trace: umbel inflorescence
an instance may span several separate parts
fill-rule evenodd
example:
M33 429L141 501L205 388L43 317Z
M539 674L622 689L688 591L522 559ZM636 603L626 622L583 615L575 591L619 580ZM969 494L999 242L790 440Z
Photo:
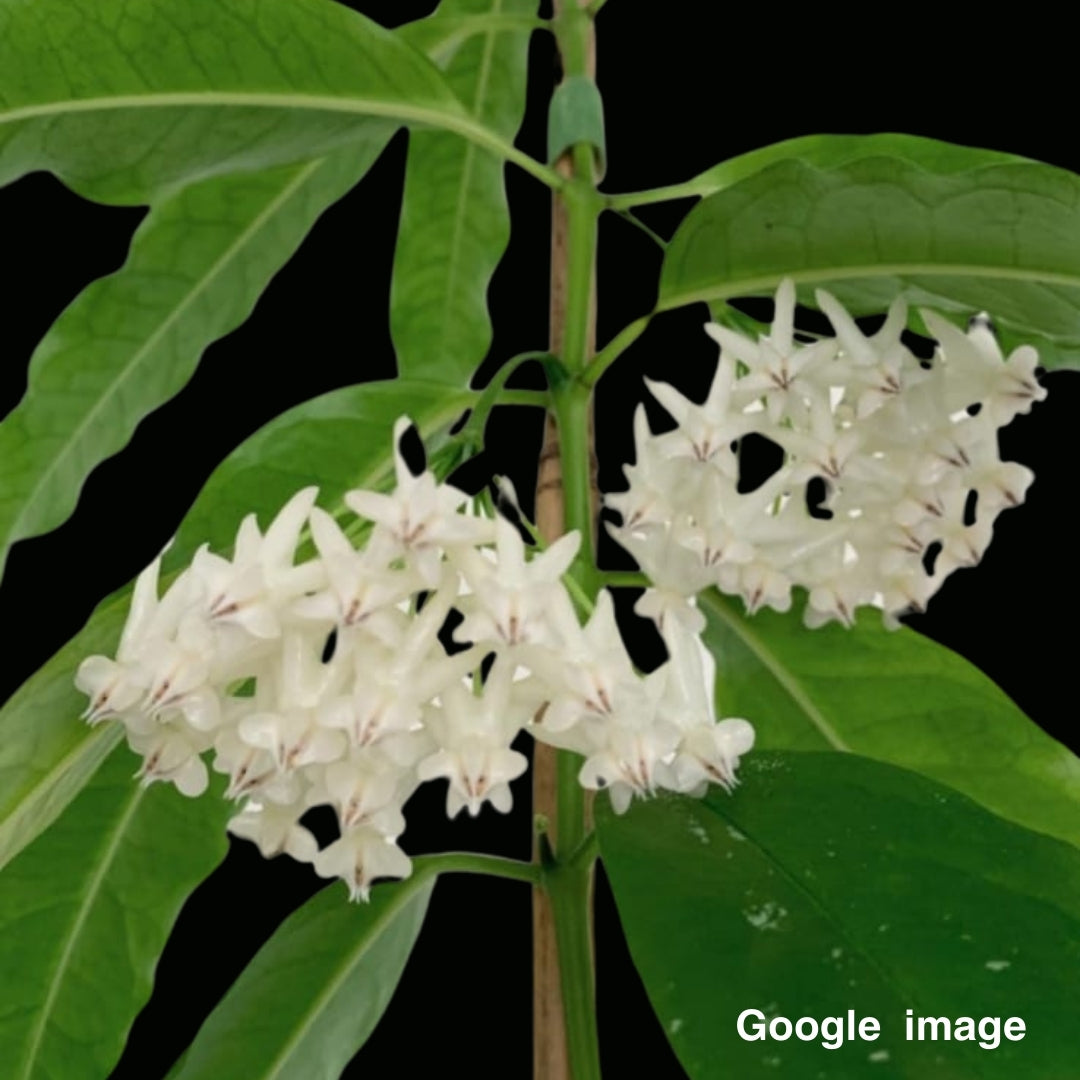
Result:
M336 519L315 504L316 488L298 491L263 533L252 514L240 526L231 560L202 548L159 597L159 558L138 578L116 658L90 657L78 668L77 684L90 698L87 719L123 723L129 746L142 757L141 779L172 782L185 795L198 796L208 787L208 765L228 778L226 796L240 804L229 831L256 842L266 857L285 851L327 877L342 877L354 898L365 897L374 878L408 876L412 864L396 843L405 828L403 806L421 782L448 780L447 812L477 814L486 802L502 813L511 809L510 782L525 771L528 759L511 745L520 732L585 755L579 781L589 789L607 788L617 811L659 788L702 794L710 781L731 788L739 758L753 743L753 729L744 719L715 720L711 661L696 637L677 622L664 628L670 660L648 676L636 674L617 628L610 594L602 592L583 626L562 578L580 546L578 534L569 534L531 557L515 525L470 514L466 495L427 472L413 476L400 453L404 418L394 428L397 488L390 494L356 490L345 495L350 531L367 539L358 549ZM301 818L318 804L335 808L341 836L321 850ZM453 608L463 615L448 649L439 637ZM296 552L306 526L318 555L297 564Z
M602 589L584 623L564 579L580 545L573 532L543 550L527 548L515 524L474 514L467 496L427 471L414 476L400 451L407 418L394 427L395 491L349 491L347 528L315 504L315 487L297 492L263 533L252 514L240 526L231 560L202 548L160 596L158 559L138 578L116 658L90 657L80 667L76 683L90 698L87 719L122 723L144 782L166 780L191 797L207 789L210 767L228 778L226 796L240 804L228 827L270 856L284 852L346 882L353 898L366 897L375 878L408 876L412 864L397 843L405 827L404 804L424 781L448 780L447 814L511 809L510 783L525 771L528 759L512 745L520 732L585 756L578 779L588 789L607 789L617 812L660 788L701 795L711 781L731 789L740 757L754 744L748 721L714 717L714 663L698 636L705 625L694 596L709 585L742 597L748 609L791 607L793 586L808 589L807 625L851 621L862 604L882 608L888 621L925 605L950 570L979 561L999 510L1023 501L1031 471L998 457L997 430L1046 394L1035 378L1036 352L1022 346L1005 359L984 319L963 332L930 311L921 314L939 343L931 365L920 364L900 339L908 312L897 301L879 332L867 337L833 296L817 293L837 338L804 342L794 332L795 288L782 283L771 332L754 341L716 324L706 328L722 348L708 400L698 406L664 383L650 388L677 423L674 431L652 436L642 409L635 419L637 461L625 470L630 490L606 498L624 520L613 532L638 561L651 583L636 608L657 623L670 656L650 675L636 673L617 627L610 594ZM740 490L738 447L750 433L767 437L783 450L782 466L755 490ZM335 808L341 836L321 849L300 819L320 804ZM811 514L806 489L814 479L826 483L825 514ZM296 562L306 529L318 554ZM451 611L463 617L445 646Z
M922 365L900 338L907 322L906 304L898 299L877 333L867 336L831 294L815 294L837 337L801 342L794 329L795 288L788 279L779 286L771 331L755 341L717 324L706 327L722 349L708 400L696 405L667 384L650 383L653 394L676 422L675 430L653 436L641 406L635 419L636 463L625 470L630 490L606 498L623 519L613 535L631 552L653 584L635 610L663 621L668 613L696 632L704 621L690 599L709 585L742 598L750 613L764 606L787 611L796 585L809 591L803 619L812 628L834 619L850 626L860 605L882 608L887 626L908 611L921 611L951 571L978 563L989 542L997 513L1022 502L1033 477L1028 468L999 458L997 430L1047 394L1036 380L1037 352L1025 345L1004 358L986 317L975 318L966 334L933 311L919 312L938 344L931 364ZM740 490L739 447L751 433L768 438L784 452L780 469L753 491ZM825 497L815 516L808 509L808 486L824 483Z

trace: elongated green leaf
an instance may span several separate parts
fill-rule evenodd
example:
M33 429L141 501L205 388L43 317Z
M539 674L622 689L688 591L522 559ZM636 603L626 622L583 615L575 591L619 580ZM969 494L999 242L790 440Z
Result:
M149 995L155 964L185 897L224 855L227 805L216 797L188 801L165 784L144 788L131 779L138 761L123 749L114 754L51 829L4 869L0 896L0 1054L5 1080L99 1080L108 1075L123 1047L126 1030Z
M229 551L241 517L254 510L264 523L294 491L315 481L321 485L321 505L340 509L342 493L355 486L380 487L392 479L392 426L397 416L408 413L432 445L467 405L471 395L431 384L396 381L363 385L331 392L286 412L248 439L214 472L185 521L167 560L172 569L186 562L201 542L208 541L219 551ZM126 617L127 589L101 603L84 629L22 686L0 710L0 867L48 825L92 775L118 737L111 725L89 729L77 719L87 703L73 685L75 669L84 657L97 653L111 653Z
M233 0L229 3L174 3L170 0L4 0L0 5L0 185L37 168L54 172L81 193L104 201L139 202L166 186L219 173L254 169L316 157L384 126L415 123L447 127L493 148L501 144L469 117L432 64L405 41L332 0Z
M74 508L80 487L93 467L127 443L141 418L179 391L192 374L205 347L244 321L267 282L291 255L319 215L365 173L386 143L381 134L324 159L260 172L212 178L176 192L155 205L135 235L129 258L121 271L92 283L53 325L31 359L29 391L18 407L0 425L0 575L9 546L19 539L45 532L61 523Z
M1080 1054L1080 1030L1073 1020L1075 974L1080 958L1080 851L997 818L951 790L909 772L847 754L753 754L742 764L742 784L733 798L715 790L702 801L671 796L633 806L623 819L614 816L603 799L598 808L601 849L632 954L673 1046L693 1080L778 1076L795 1080L938 1077L954 1080L1056 1080L1069 1074ZM875 1017L880 1023L880 1037L826 1049L821 1040L745 1041L737 1034L736 1019L747 1008L795 1022L802 1017ZM1003 1038L993 1051L971 1041L906 1040L905 1011L917 1017L1023 1018L1028 1035L1019 1042Z
M54 820L89 779L121 739L120 729L107 724L91 729L78 720L85 707L85 699L74 687L74 674L82 658L115 649L126 617L127 595L108 598L100 604L86 626L15 692L0 710L0 868Z
M486 300L488 284L508 242L510 225L502 161L449 133L430 131L411 133L406 179L392 290L391 323L400 372L407 377L435 378L463 386L481 362L491 344L492 330ZM511 142L524 115L529 28L506 29L497 23L483 33L456 42L443 61L448 83L477 120ZM433 17L405 29L426 39L433 33L425 24L459 26L463 17L488 15L524 18L536 12L536 0L444 0Z
M1030 828L1080 845L1080 759L1034 724L988 677L955 653L905 628L890 633L874 617L863 615L851 631L835 625L807 632L797 614L764 611L748 619L731 599L710 591L701 598L708 623L705 639L717 662L717 704L723 715L743 715L754 721L762 748L804 750L848 750L918 771L957 789L994 812Z
M1080 363L1080 177L1051 166L1023 161L988 164L987 151L969 151L970 167L961 167L965 151L883 155L872 141L865 156L837 155L840 165L825 167L798 160L780 160L705 199L688 215L668 247L662 276L660 307L666 309L697 301L716 303L736 296L771 294L783 276L794 278L802 301L812 304L814 287L825 286L857 314L880 312L901 292L913 302L963 316L988 310L1009 347L1022 339L1038 346L1047 367Z
M351 905L341 887L328 887L288 918L252 961L202 1027L169 1080L338 1080L345 1065L370 1035L389 1002L423 923L434 880L422 873L410 881L376 886L369 904Z

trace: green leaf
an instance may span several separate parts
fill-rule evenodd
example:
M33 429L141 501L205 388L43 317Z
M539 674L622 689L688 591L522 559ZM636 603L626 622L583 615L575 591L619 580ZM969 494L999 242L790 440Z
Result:
M87 699L74 688L74 673L84 657L114 650L126 618L127 590L103 600L85 627L34 674L6 702L0 712L0 869L53 821L81 789L122 738L119 727L104 724L91 729L79 720Z
M184 799L169 785L140 786L132 778L138 760L123 749L111 757L53 827L4 869L0 894L0 1057L5 1080L99 1080L108 1075L123 1049L125 1033L150 992L155 965L185 897L225 854L227 805L220 798Z
M535 12L536 4L527 4L527 12L517 13L512 4L502 7L492 2L470 4L469 0L455 0L450 4L444 3L430 16L407 23L398 28L396 33L430 58L444 71L462 43L477 35L492 31L505 32L516 30L551 29L548 21L528 12Z
M396 381L350 387L321 396L282 414L237 448L212 475L183 524L166 563L172 569L184 564L204 540L223 553L231 549L236 529L246 512L256 512L264 524L294 492L317 477L321 485L321 505L343 512L342 493L354 487L383 488L392 478L392 426L398 415L409 414L431 446L438 447L440 435L468 405L473 396L433 384ZM90 729L78 719L87 702L72 684L78 664L88 655L113 652L125 619L129 588L103 601L82 631L21 686L0 711L0 867L51 822L90 777L120 736L112 724Z
M332 149L406 122L446 127L501 153L507 147L468 115L432 64L401 38L332 0L233 0L229 3L174 3L170 0L0 0L0 185L37 168L54 172L83 195L104 201L139 202L169 186L222 173L256 169L323 156Z
M298 490L316 481L320 486L319 504L338 517L346 513L343 494L352 488L384 489L393 484L393 424L399 416L408 415L420 431L429 457L445 445L447 431L469 407L477 395L430 382L396 379L353 386L330 392L284 412L245 441L216 469L184 519L175 542L165 559L166 568L185 565L203 541L219 552L230 550L238 526L246 514L255 511L261 519L270 517Z
M668 796L636 805L621 819L600 799L598 810L601 850L634 960L674 1048L693 1079L775 1076L796 1080L937 1077L959 1080L1059 1080L1080 1056L1080 1029L1074 1021L1075 972L1080 959L1080 851L999 819L953 791L909 772L850 755L770 753L750 755L741 768L742 784L732 798L714 788L704 800ZM802 1017L876 1017L882 1026L879 1039L826 1050L819 1041L743 1041L736 1032L737 1016L751 1007L795 1022ZM987 1051L972 1041L906 1041L904 1012L911 1007L915 1016L1024 1018L1029 1035Z
M801 301L813 305L814 288L827 287L857 315L883 311L896 295L959 317L985 310L991 313L1007 347L1027 340L1038 347L1047 366L1080 364L1080 177L1049 165L1014 160L992 163L998 155L954 147L940 153L924 147L913 154L882 151L880 142L870 141L862 154L848 152L816 155L825 165L792 159L777 161L705 199L686 217L666 251L659 307L667 309L698 301L716 304L733 297L771 294L784 276L795 279Z
M832 169L869 157L881 157L899 159L933 172L942 174L967 172L984 165L1030 162L1028 158L998 151L968 147L924 137L893 133L866 135L816 135L793 138L745 153L720 163L678 187L685 189L685 194L707 196L743 180L780 161L798 160L822 169Z
M129 258L121 271L90 284L56 321L32 356L28 395L0 425L0 576L11 543L55 528L72 513L83 481L97 464L124 446L143 417L178 392L191 376L204 349L246 319L265 285L296 249L320 213L340 197L365 173L386 144L386 135L381 133L325 159L259 172L212 178L175 192L154 206L136 233Z
M434 882L433 876L420 872L407 882L377 885L368 904L350 904L342 887L329 886L291 915L243 972L199 1032L168 1080L338 1080L345 1066L370 1035L389 1002L421 928Z
M487 287L509 240L510 224L502 161L447 132L412 131L391 296L391 325L400 374L464 385L483 360L491 343L492 329L487 306ZM447 81L477 120L512 142L524 115L529 27L511 23L509 28L497 22L443 54ZM456 28L463 17L508 16L523 19L537 10L535 0L444 0L434 16L405 28L438 52L431 38L441 23Z
M1080 759L1034 724L988 677L955 653L904 627L890 633L871 615L862 614L853 630L828 625L808 633L797 614L762 611L749 619L732 600L711 590L700 598L708 623L704 639L717 661L717 706L722 715L744 715L755 724L760 748L800 750L847 750L918 771L953 787L998 814L1037 831L1080 845Z

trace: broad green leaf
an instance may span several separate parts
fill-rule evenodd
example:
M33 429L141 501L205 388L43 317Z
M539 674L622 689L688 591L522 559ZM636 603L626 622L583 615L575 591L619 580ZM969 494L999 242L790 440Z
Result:
M759 747L771 749L851 751L923 773L958 790L998 814L1037 831L1080 845L1080 759L1034 724L988 677L955 653L904 627L891 633L872 615L862 615L852 630L833 625L807 632L797 614L763 611L748 618L731 599L712 591L702 595L702 608L709 622L704 639L717 661L717 706L722 715L744 715L756 725Z
M986 151L968 151L971 166L962 168L963 148L941 153L883 154L870 142L865 155L837 156L844 163L822 167L803 160L781 160L704 199L685 219L666 251L659 305L662 310L702 300L713 305L737 296L770 295L784 276L795 279L801 300L812 305L815 287L827 287L856 314L881 312L901 292L915 305L930 306L961 318L986 309L1009 347L1026 340L1037 346L1047 367L1080 363L1080 177L1049 165L1018 160L992 164Z
M267 282L293 253L320 213L340 197L366 172L386 143L382 133L324 159L258 172L211 178L173 193L153 207L135 235L125 267L87 287L52 326L32 357L28 393L0 426L0 575L11 543L56 527L73 511L82 482L97 464L124 446L143 417L178 392L192 374L205 347L244 321Z
M996 817L957 793L916 774L851 755L770 752L747 757L733 798L714 788L704 800L667 796L633 806L623 818L614 817L605 799L597 804L601 851L633 958L673 1046L692 1080L774 1076L803 1080L909 1080L919 1077L959 1080L1057 1080L1070 1074L1080 1056L1080 1029L1074 1019L1076 972L1080 959L1080 851ZM827 1049L818 1041L744 1041L736 1032L737 1017L747 1008L786 1018L874 1017L881 1023L879 1039ZM905 1040L905 1011L920 1017L1025 1019L1027 1036L989 1051L970 1041Z
M510 227L502 161L446 131L412 131L392 289L391 324L400 374L465 385L488 351L493 335L487 305L487 289L496 266L507 246ZM496 23L481 34L469 37L441 55L448 83L478 121L512 142L524 115L529 27L507 28ZM444 0L435 15L405 29L424 40L444 21L455 28L463 17L488 15L524 18L536 12L536 0Z
M0 0L0 185L37 168L52 171L80 193L106 202L141 202L165 187L222 173L256 169L323 156L331 149L403 123L443 126L499 151L504 145L468 115L433 65L403 39L331 0L232 0L228 3L175 3L170 0Z
M225 854L227 805L219 798L186 799L165 784L142 787L132 779L138 760L124 749L113 755L55 824L4 869L0 891L0 1054L5 1080L99 1080L108 1075L123 1049L126 1031L150 993L155 965L185 897Z
M375 886L368 904L351 904L340 885L326 888L288 918L240 976L205 1023L168 1080L338 1080L347 1063L368 1038L389 1002L420 930L434 883L433 877L420 872L409 881Z
M321 505L342 512L342 493L355 486L383 487L392 479L392 427L397 416L408 413L432 446L471 400L471 395L432 384L396 381L355 386L331 392L286 412L241 444L212 475L185 520L168 558L169 567L181 566L204 540L221 552L230 551L235 531L246 512L256 512L264 524L297 489L316 481L321 485ZM127 588L102 602L83 630L20 687L0 711L0 867L50 823L90 777L119 737L112 724L90 729L78 719L87 701L73 686L74 673L84 656L113 651L126 616Z

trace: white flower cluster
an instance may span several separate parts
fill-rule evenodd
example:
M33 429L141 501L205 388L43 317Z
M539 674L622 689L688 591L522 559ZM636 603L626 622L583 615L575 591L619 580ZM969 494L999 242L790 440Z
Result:
M396 844L405 827L403 805L422 781L448 779L447 813L478 813L485 801L503 813L511 808L510 782L525 772L528 759L511 745L520 731L586 755L580 782L590 789L608 788L617 811L660 787L701 794L710 780L731 788L739 758L753 743L753 728L741 718L716 722L712 704L713 672L699 640L676 626L666 636L672 658L646 678L635 673L617 629L610 594L602 593L585 627L580 624L562 577L577 553L580 536L571 533L530 559L515 525L469 514L467 495L426 472L413 476L400 453L405 418L395 426L396 489L391 495L358 490L344 496L368 542L359 551L332 516L315 506L316 488L299 491L262 534L251 514L240 527L231 561L202 548L159 598L159 559L139 577L116 657L91 656L79 668L76 683L90 698L87 719L121 721L132 749L143 757L142 781L168 780L187 796L200 795L210 780L203 754L212 753L212 768L228 777L227 797L243 801L228 829L257 843L265 857L284 852L346 882L353 898L365 897L374 878L408 876L411 862ZM342 835L322 849L300 819L316 804L335 808ZM444 648L439 636L453 608L465 617L453 634L457 650ZM307 525L318 556L297 564L296 550Z
M630 489L605 499L623 518L612 534L632 553L653 584L635 610L663 621L667 613L697 631L704 620L689 599L709 585L742 598L750 613L765 605L784 612L791 607L793 585L809 590L804 620L812 628L834 619L849 626L862 604L881 608L890 627L907 611L921 611L952 569L977 564L989 542L997 513L1022 502L1034 475L1026 467L999 459L997 430L1047 394L1036 380L1037 352L1023 345L1005 360L986 318L975 319L966 334L931 310L920 313L938 342L933 362L925 369L900 339L908 314L902 299L893 304L881 329L867 337L835 297L818 290L817 302L832 324L837 337L803 343L794 331L795 288L789 279L779 287L771 332L755 341L714 323L705 328L721 347L718 368L705 404L694 404L669 385L649 382L650 390L677 423L673 431L654 437L641 406L635 419L636 464L625 469ZM739 492L739 441L752 434L764 436L783 450L783 466L755 490ZM826 485L822 516L810 514L806 487L817 477Z

